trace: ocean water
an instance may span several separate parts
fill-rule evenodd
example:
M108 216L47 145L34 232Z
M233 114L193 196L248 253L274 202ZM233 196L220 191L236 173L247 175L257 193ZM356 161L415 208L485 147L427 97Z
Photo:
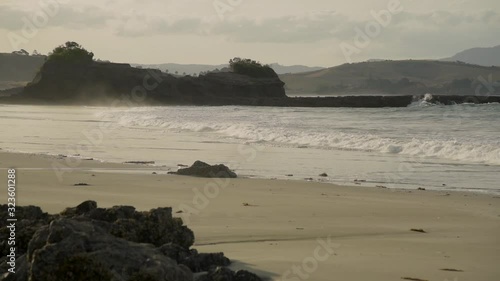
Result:
M3 150L65 155L77 157L90 157L104 161L121 162L137 160L154 161L158 165L176 170L177 164L190 164L196 160L229 165L240 175L249 177L323 181L342 184L354 184L355 180L367 187L379 185L398 188L423 188L445 190L462 190L500 194L500 104L473 105L469 104L446 106L429 104L423 101L404 108L382 108L370 109L348 108L287 108L231 106L217 107L198 107L186 106L117 108L45 106L0 106L0 146ZM318 177L325 172L329 177Z

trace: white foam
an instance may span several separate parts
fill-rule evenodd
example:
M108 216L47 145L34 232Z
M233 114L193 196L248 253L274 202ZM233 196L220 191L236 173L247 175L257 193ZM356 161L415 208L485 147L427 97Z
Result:
M413 157L432 157L470 163L478 163L500 165L500 141L491 139L485 141L481 138L450 138L444 133L437 132L432 135L424 136L417 134L406 136L401 136L394 134L387 136L382 135L375 130L371 134L365 133L361 129L356 132L345 132L328 126L328 119L322 126L305 122L301 116L308 112L294 113L293 118L288 115L279 122L273 119L277 114L248 115L251 109L239 110L208 109L203 107L195 108L181 108L171 107L162 109L135 109L131 111L113 111L100 114L102 118L114 120L123 126L133 126L153 128L161 128L173 131L183 131L203 133L209 132L221 138L231 138L240 139L246 142L254 142L264 144L303 147L311 147L323 149L358 150L405 155Z

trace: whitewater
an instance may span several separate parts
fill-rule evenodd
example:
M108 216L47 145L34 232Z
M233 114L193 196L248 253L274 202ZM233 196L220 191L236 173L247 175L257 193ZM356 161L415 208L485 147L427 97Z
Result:
M447 106L418 103L405 108L381 108L371 109L349 108L287 108L231 106L217 107L182 106L115 108L90 107L2 106L0 147L4 150L52 154L76 155L114 162L122 162L136 160L153 161L157 164L175 169L178 163L190 164L197 159L231 165L241 175L250 177L324 181L333 183L352 184L357 180L367 186L383 185L387 187L445 189L500 193L500 104L468 104ZM330 177L317 177L325 171Z

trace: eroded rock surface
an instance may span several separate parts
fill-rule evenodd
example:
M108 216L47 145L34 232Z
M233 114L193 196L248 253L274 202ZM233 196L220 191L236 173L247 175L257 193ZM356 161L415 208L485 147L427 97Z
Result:
M6 225L7 213L7 205L0 205L0 227L1 254L0 281L26 281L30 280L43 281L85 280L120 281L157 281L170 280L175 281L194 280L194 273L201 273L203 280L223 280L216 276L232 276L229 280L248 281L261 280L250 272L236 273L225 267L230 265L230 260L221 253L200 253L191 247L194 242L194 233L184 225L181 219L172 217L172 208L158 208L145 212L138 211L132 206L116 206L109 208L99 208L95 201L86 201L75 207L68 208L59 214L49 215L36 206L17 207L16 264L15 274L7 272L6 257L10 247L7 243L9 232Z

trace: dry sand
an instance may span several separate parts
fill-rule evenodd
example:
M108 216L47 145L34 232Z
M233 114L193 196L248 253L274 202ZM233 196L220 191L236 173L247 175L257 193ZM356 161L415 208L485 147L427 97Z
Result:
M55 162L60 168L66 160L53 157L27 154L0 153L0 166L6 179L6 167L17 167L17 205L39 205L46 211L54 213L89 199L95 200L102 208L117 205L132 205L141 210L157 207L172 206L175 213L183 208L185 213L178 213L196 234L196 248L202 252L223 252L234 261L233 267L249 269L271 280L364 280L377 281L400 280L404 277L426 280L473 281L500 280L500 198L492 195L427 191L393 190L362 186L350 187L313 182L244 179L224 180L205 179L168 175L163 168L82 161L72 172L66 171L61 182L51 167ZM75 187L75 183L87 183L91 186ZM424 229L427 233L413 232L412 228ZM1 193L1 200L6 203L6 191ZM441 269L455 269L463 272L445 271ZM325 248L329 238L332 244Z

